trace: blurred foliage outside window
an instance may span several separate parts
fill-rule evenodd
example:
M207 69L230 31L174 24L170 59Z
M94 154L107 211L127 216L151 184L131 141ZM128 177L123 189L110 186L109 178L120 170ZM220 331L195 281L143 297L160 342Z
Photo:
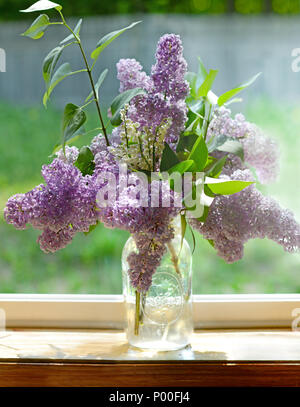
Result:
M112 2L107 1L91 0L86 1L78 0L63 0L59 3L63 5L66 15L79 16L105 15L116 14L149 13L172 13L195 14L213 14L236 13L244 15L252 14L273 13L282 15L289 14L300 14L300 0L200 0L115 0ZM32 0L0 0L0 20L4 21L6 20L23 19L30 16L18 13L18 10L26 8L32 4Z

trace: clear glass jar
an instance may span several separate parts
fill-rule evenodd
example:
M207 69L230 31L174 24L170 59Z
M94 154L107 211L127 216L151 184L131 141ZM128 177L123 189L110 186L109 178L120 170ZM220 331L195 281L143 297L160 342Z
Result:
M135 243L132 237L128 239L124 247L122 255L123 283L123 292L126 309L126 333L129 344L139 348L160 350L162 351L179 349L189 345L193 329L191 288L192 266L192 257L190 248L188 244L184 239L181 247L181 234L176 234L174 238L167 246L167 250L162 260L160 265L153 276L153 281L149 291L145 294L137 292L130 284L128 273L128 267L127 258L130 253L137 250Z

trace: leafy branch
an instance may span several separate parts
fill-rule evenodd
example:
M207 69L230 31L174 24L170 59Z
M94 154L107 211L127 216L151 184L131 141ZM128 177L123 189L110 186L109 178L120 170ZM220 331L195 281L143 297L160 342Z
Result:
M100 39L91 55L93 62L91 66L89 62L88 58L83 48L80 36L80 31L82 23L82 19L80 19L74 29L69 26L62 12L63 7L59 4L48 0L40 0L25 10L20 11L27 13L55 9L60 15L61 21L57 22L51 22L47 14L41 14L22 35L34 39L40 39L44 34L46 30L49 26L63 25L70 33L67 37L62 40L59 45L48 53L43 62L43 75L46 86L46 91L43 97L43 103L46 108L49 97L56 86L64 79L75 74L85 72L88 74L89 79L92 90L84 102L88 102L90 98L95 103L100 122L102 132L105 138L106 143L109 147L109 141L107 131L107 126L104 122L100 106L99 94L99 90L107 74L108 70L103 71L96 83L93 78L92 71L102 51L113 41L126 31L132 28L140 22L136 22L120 30L111 32ZM70 139L78 136L78 132L86 120L86 116L83 110L89 103L80 107L69 103L65 108L63 122L63 148ZM83 59L85 68L76 71L72 71L69 63L64 63L55 70L58 61L64 49L73 44L78 44ZM118 121L118 114L124 99L120 99L114 120ZM136 95L127 95L127 100Z
M79 32L75 33L67 23L60 9L57 9L61 17L64 26L71 32L79 47L86 67L86 70L88 74L94 97L94 99L96 106L102 129L106 142L107 145L109 145L109 142L106 130L100 108L98 97L96 92L95 85L92 75L91 70L84 50L79 36Z

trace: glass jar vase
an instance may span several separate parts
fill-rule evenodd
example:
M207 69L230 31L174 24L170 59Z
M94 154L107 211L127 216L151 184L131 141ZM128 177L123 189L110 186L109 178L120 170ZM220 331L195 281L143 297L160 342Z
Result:
M137 250L134 240L131 236L125 244L122 255L123 285L123 292L126 310L126 333L129 344L139 348L164 351L181 349L189 344L193 330L191 286L192 268L192 257L190 248L186 240L181 238L181 234L177 234L172 241L167 244L166 252L154 274L151 286L147 293L139 293L130 283L127 258L130 253Z

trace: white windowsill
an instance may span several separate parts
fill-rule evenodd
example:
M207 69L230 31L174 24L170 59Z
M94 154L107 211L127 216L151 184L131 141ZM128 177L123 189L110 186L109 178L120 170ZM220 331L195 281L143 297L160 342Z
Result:
M16 327L23 328L109 328L121 329L124 325L124 307L122 295L75 295L37 294L0 294L0 301L0 329ZM278 327L291 328L292 321L300 314L300 294L257 294L227 295L193 295L193 302L194 324L195 328L253 328Z

